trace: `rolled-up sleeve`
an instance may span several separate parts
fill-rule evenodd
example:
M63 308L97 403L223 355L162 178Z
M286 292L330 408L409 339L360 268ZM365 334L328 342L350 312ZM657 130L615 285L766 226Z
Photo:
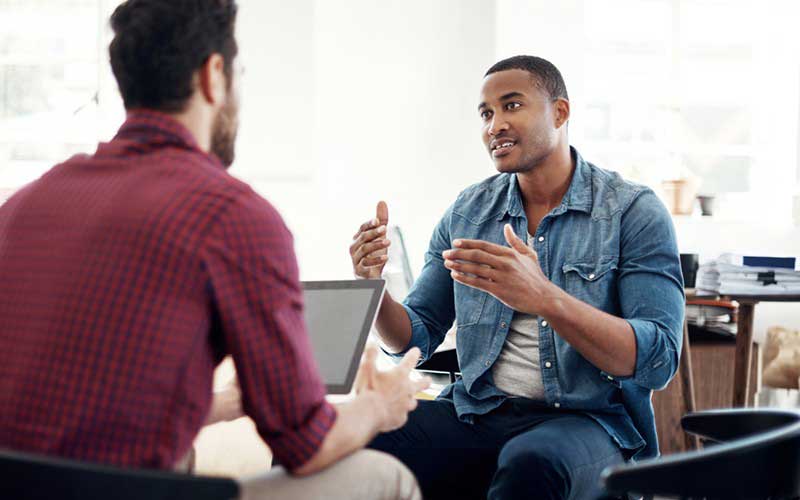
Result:
M682 336L685 302L679 256L674 228L667 210L653 192L648 189L639 194L623 214L621 225L621 242L618 287L622 317L628 321L635 334L637 351L635 372L630 379L638 385L655 390L664 388L677 370L682 346Z
M450 225L452 207L450 207L435 228L425 255L425 262L420 275L411 288L404 301L403 305L410 319L412 330L411 340L404 350L398 353L386 353L393 357L399 358L412 347L418 347L421 352L420 363L430 358L438 346L442 343L447 332L452 325L455 318L453 283L449 270L444 267L443 251L451 248Z
M292 237L276 210L252 191L240 197L233 203L211 231L204 260L209 274L209 285L214 308L219 317L215 319L225 351L232 355L241 387L244 412L252 418L260 435L270 447L275 457L290 471L304 464L316 453L335 420L337 412L325 400L325 389L320 377L304 322L302 295Z

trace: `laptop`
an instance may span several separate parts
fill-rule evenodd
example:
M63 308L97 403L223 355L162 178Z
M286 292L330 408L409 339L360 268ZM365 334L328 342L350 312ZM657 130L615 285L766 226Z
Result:
M350 392L358 369L366 341L374 322L384 293L385 281L381 279L371 280L320 281L310 281L302 282L305 303L304 316L315 357L328 394L346 394Z

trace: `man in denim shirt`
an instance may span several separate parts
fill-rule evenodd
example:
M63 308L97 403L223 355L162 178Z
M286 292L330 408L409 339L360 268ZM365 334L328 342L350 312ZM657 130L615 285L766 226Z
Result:
M668 213L652 191L588 163L568 144L567 130L570 108L566 88L558 69L540 57L518 56L499 62L486 72L479 106L484 144L500 173L464 190L443 216L433 233L422 272L402 304L385 296L376 326L389 352L398 357L415 345L429 359L455 320L457 325L457 351L463 378L446 388L436 401L422 401L402 429L378 436L369 446L396 455L415 472L427 498L508 498L593 498L598 494L601 469L622 461L656 456L658 452L651 392L665 387L677 369L681 347L684 297L675 233ZM350 251L357 276L378 278L386 261L388 208L380 202L376 218L361 225Z

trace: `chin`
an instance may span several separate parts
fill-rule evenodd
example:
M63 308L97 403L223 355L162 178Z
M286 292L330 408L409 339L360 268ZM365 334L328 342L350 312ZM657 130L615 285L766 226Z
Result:
M532 167L528 166L523 166L516 162L502 161L494 160L496 170L500 173L515 173L526 172L532 170Z

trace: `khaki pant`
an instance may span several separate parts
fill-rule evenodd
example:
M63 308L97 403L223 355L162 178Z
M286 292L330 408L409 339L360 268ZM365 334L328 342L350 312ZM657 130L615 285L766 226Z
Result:
M310 500L314 499L349 500L421 500L421 494L415 477L404 465L388 454L371 450L361 450L310 476L299 477L290 475L282 467L277 467L264 474L240 480L241 500Z

